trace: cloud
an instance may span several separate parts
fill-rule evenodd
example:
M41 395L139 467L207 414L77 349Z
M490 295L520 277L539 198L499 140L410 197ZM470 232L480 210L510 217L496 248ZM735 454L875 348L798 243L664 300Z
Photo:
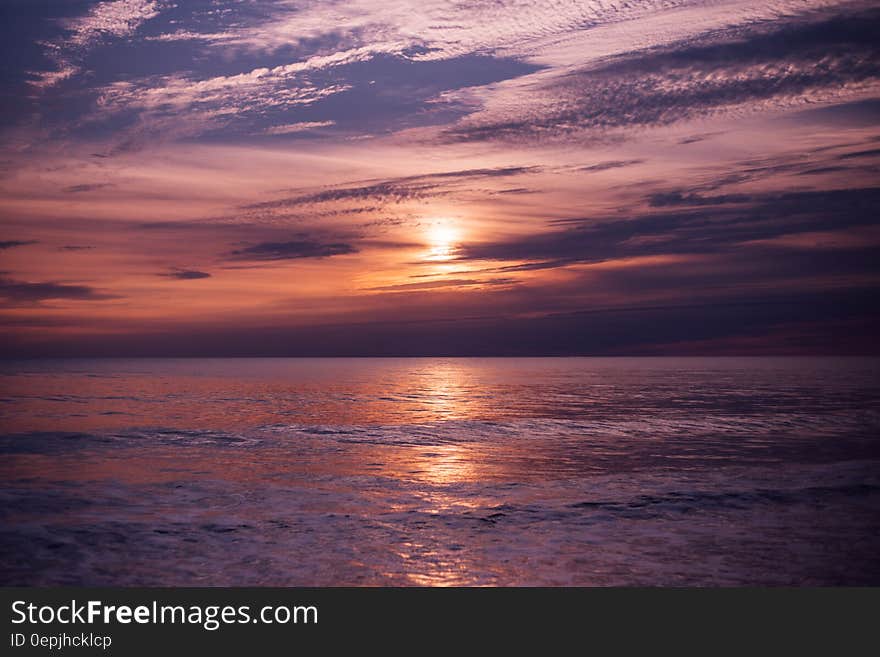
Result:
M324 258L340 255L345 255L357 253L358 249L350 244L339 242L324 243L308 240L296 240L284 242L264 242L255 245L232 251L230 255L239 259L258 260L268 260L266 261L293 259Z
M67 22L66 28L70 33L69 42L76 46L86 47L104 36L121 37L134 33L142 23L155 17L160 13L162 3L155 0L113 0L97 3L83 16Z
M246 205L243 209L268 209L344 201L362 201L367 200L383 203L400 203L449 193L453 187L461 183L477 179L501 178L539 172L541 167L525 166L513 166L509 167L483 168L430 173L372 182L368 184L353 186L341 186L314 192L305 193L282 199Z
M698 193L686 193L681 190L675 190L673 191L663 192L652 194L649 198L649 204L653 207L682 206L704 206L741 203L747 203L754 198L748 194L731 194L708 196L704 196Z
M645 160L637 159L630 160L626 160L608 161L602 162L592 165L581 167L577 170L585 172L599 172L612 169L623 168L643 163Z
M47 89L76 76L82 97L97 97L95 106L68 102L69 111L41 119L86 134L108 129L122 142L113 152L135 149L159 139L254 135L292 135L323 127L331 135L377 135L425 125L447 125L442 139L455 141L560 139L583 133L600 140L632 127L662 125L715 112L750 111L809 102L849 99L877 81L876 11L854 11L864 3L815 7L787 0L770 3L744 2L729 6L713 3L658 0L636 3L567 0L505 1L471 3L351 0L346 2L182 3L153 0L98 2L79 17L62 19L63 35L42 42L56 69L34 73L34 83Z
M852 170L852 167L840 166L826 166L822 167L818 167L802 170L796 174L804 176L809 175L822 175L830 173L837 173Z
M77 251L92 250L96 248L95 246L87 245L63 245L58 248L58 250L63 251L69 251L73 252Z
M705 141L722 133L714 132L710 133L697 134L693 135L680 139L678 143L682 145L687 145L697 143Z
M304 122L282 125L271 126L264 131L265 134L274 135L279 135L297 133L314 129L333 126L337 122L330 120L326 121L318 121Z
M208 327L173 326L161 331L77 334L41 341L0 341L0 355L171 356L452 356L471 355L520 356L524 355L707 354L878 353L876 337L880 324L874 290L854 289L831 295L826 291L768 291L763 294L710 302L689 303L678 300L667 303L600 305L594 303L584 310L537 316L487 315L423 321L402 321L389 317L357 323L325 323L315 326L291 326L277 322L255 327L237 326L232 323ZM749 339L750 345L735 341Z
M210 278L211 274L206 272L195 270L176 269L169 272L157 274L158 276L176 279L179 280L194 280Z
M838 159L845 160L847 159L876 157L880 156L880 149L867 149L859 151L842 154L838 156Z
M117 39L131 35L145 22L159 15L163 7L163 3L156 0L113 0L96 3L85 15L62 21L66 37L44 43L47 57L56 63L56 71L35 71L31 73L33 86L44 91L72 77L81 71L82 67L79 62L84 52L92 48L104 39L113 38Z
M62 60L59 64L58 69L53 71L33 71L29 72L31 77L30 84L37 89L44 90L55 86L62 82L71 78L82 70L78 66L74 66Z
M44 113L39 120L65 132L90 135L106 130L122 143L110 152L131 150L163 139L293 135L325 127L329 136L374 136L426 125L446 125L443 141L564 139L580 134L602 140L633 127L662 125L716 112L751 111L830 100L847 101L877 83L876 11L855 11L865 3L813 5L785 0L764 4L749 0L733 4L657 0L635 3L605 1L551 0L462 3L363 0L244 3L227 1L179 3L163 0L119 0L95 3L79 17L59 19L63 34L40 41L56 68L34 73L34 84L49 90L64 80L77 79L76 97L98 102L65 102L65 112Z
M801 110L794 115L794 119L801 122L824 124L832 123L843 126L862 126L875 127L880 121L880 98L875 97L839 103Z
M876 222L876 209L880 203L880 188L851 189L755 195L750 199L742 198L726 207L709 203L710 199L677 194L686 203L691 198L699 199L695 207L673 212L644 213L627 218L560 220L557 224L571 226L567 229L530 234L505 241L461 245L456 257L463 260L528 261L512 267L536 269L566 266L575 263L595 263L624 258L677 254L706 254L726 252L742 247L743 243L801 233L871 226Z
M420 282L399 284L365 288L369 291L409 292L454 287L492 286L511 285L517 282L515 279L507 278L473 279L451 278L447 279Z
M34 244L39 243L35 240L8 240L4 241L0 241L0 250L4 250L12 248Z
M273 109L289 110L295 106L306 106L350 88L348 84L333 81L323 84L315 84L308 75L328 69L371 59L380 52L394 53L399 51L399 46L385 44L313 56L303 60L271 67L258 67L246 72L200 79L183 73L152 77L134 81L120 81L106 85L101 91L98 105L102 115L134 110L140 113L142 122L158 122L164 117L174 117L186 112L201 112L204 119L240 119L244 112L265 113ZM210 120L206 122L201 131L211 129ZM194 122L192 130L198 129Z
M788 21L696 36L672 45L638 50L612 57L563 74L533 76L506 90L507 97L500 97L444 133L451 141L513 140L570 137L582 132L599 137L633 127L666 125L687 119L735 109L752 111L834 100L872 88L880 75L880 58L875 36L880 25L880 11L872 10L810 20L802 17Z
M473 55L454 60L417 60L397 44L377 44L316 55L291 63L257 67L248 71L205 77L189 71L107 82L100 89L96 113L83 118L83 124L96 127L99 121L129 124L124 132L146 131L163 140L214 133L222 129L224 136L261 134L272 136L295 134L322 127L327 135L368 136L445 122L470 110L456 102L444 102L439 97L445 90L488 83L534 71L538 67L516 60Z
M121 298L116 295L101 292L89 286L81 285L73 285L55 282L27 282L6 278L0 278L0 297L9 302L35 303L46 300L65 300L86 301L107 300Z
M228 29L225 40L215 46L265 56L316 41L325 45L331 37L338 47L354 48L396 42L415 61L442 61L475 54L485 54L555 64L560 60L590 58L597 49L603 55L610 42L618 48L628 48L628 42L655 44L663 41L666 32L687 30L689 20L698 26L727 26L791 16L802 2L742 2L730 7L710 3L681 0L643 0L637 3L608 0L494 0L490 2L449 2L445 0L388 0L380 3L373 0L305 0L297 3L278 3L267 10L261 20L239 22ZM676 12L674 21L664 21L664 11Z
M62 191L66 193L80 193L93 191L114 186L112 183L94 183L92 184L80 184L66 187Z

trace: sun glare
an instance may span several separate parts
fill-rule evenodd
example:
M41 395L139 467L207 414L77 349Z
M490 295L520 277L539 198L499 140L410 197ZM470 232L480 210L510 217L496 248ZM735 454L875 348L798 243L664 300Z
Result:
M457 228L449 222L445 220L438 220L429 225L426 236L429 249L428 258L432 260L447 260L452 258L459 239L459 232Z

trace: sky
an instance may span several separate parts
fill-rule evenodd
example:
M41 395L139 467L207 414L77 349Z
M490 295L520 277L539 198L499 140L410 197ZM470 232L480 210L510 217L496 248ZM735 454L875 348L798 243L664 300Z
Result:
M878 354L880 279L880 7L871 2L771 0L473 0L112 0L100 2L5 0L0 4L0 356L637 355Z

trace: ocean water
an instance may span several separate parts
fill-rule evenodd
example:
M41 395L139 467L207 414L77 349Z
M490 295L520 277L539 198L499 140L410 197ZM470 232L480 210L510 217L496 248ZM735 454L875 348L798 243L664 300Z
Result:
M19 585L880 585L880 360L817 358L592 358L524 359L427 358L423 359L200 359L23 361L0 363L0 584Z

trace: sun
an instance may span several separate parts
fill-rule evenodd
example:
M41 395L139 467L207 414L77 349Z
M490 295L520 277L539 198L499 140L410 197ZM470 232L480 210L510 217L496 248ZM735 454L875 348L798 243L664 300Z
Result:
M428 259L433 260L447 260L452 258L458 241L460 238L460 233L456 226L447 220L437 220L430 224L426 232L426 238L429 248Z

